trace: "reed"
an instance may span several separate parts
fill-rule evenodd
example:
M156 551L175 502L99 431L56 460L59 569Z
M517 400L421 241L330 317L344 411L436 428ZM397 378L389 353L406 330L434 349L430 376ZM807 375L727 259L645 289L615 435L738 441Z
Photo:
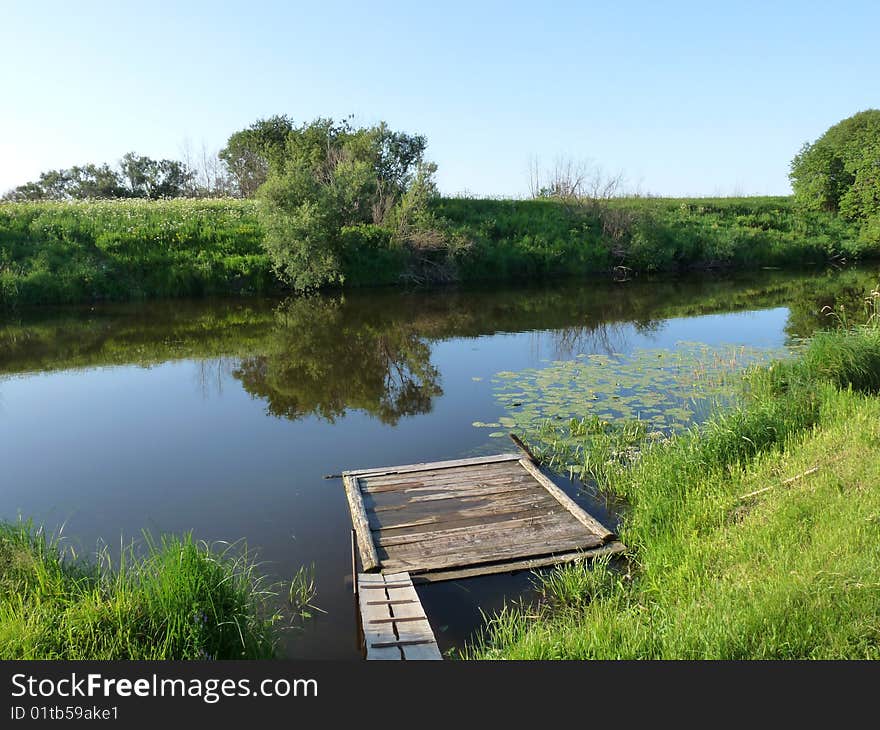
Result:
M243 545L211 544L194 540L191 536L147 538L142 545L128 545L115 560L105 547L94 560L83 560L57 537L50 537L30 523L21 521L14 523L0 523L0 659L209 659L266 658L274 656L276 641L275 625L281 618L273 609L275 592L259 574Z

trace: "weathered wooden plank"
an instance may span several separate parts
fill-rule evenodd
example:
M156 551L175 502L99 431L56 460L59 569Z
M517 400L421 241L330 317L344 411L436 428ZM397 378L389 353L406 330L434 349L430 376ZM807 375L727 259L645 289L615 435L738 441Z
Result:
M519 501L506 503L502 505L488 504L452 512L445 512L421 517L415 516L407 521L399 521L403 517L397 513L385 513L384 518L374 514L369 515L369 523L375 539L375 533L380 532L384 535L416 534L430 530L449 529L458 527L475 526L497 522L502 522L515 517L529 518L552 514L556 505L549 505L544 502L530 498L525 498Z
M486 546L479 543L440 547L429 542L379 549L383 555L383 570L406 570L414 574L445 569L520 558L535 557L598 547L603 543L596 535L585 535L578 541L569 536L549 537L543 533L535 531L528 542Z
M343 481L352 519L352 523L355 530L364 571L368 572L377 569L380 563L371 535L365 508L356 477L344 476Z
M586 532L571 516L557 512L531 516L515 517L474 526L430 529L411 534L386 534L382 532L375 534L376 546L384 548L422 543L432 543L432 547L446 544L453 546L460 544L479 543L489 547L494 544L508 544L526 542L536 532L551 534L565 534L573 539L594 537L593 533Z
M515 460L489 464L482 464L466 467L451 467L447 469L408 472L400 474L377 476L360 476L362 484L370 488L389 487L414 483L431 484L440 484L459 479L473 479L509 476L521 472L522 468Z
M462 487L498 484L505 484L512 481L522 481L530 476L518 466L515 470L502 474L490 472L481 475L471 474L460 474L441 479L413 479L403 482L395 482L391 484L379 484L361 478L361 490L366 494L381 494L385 492L410 492L415 490L438 489L444 489L450 486L458 486Z
M364 504L368 509L379 512L403 508L415 508L424 503L427 508L435 510L455 508L453 504L442 504L451 500L457 503L462 500L475 499L480 499L491 496L502 498L509 493L513 497L517 493L528 492L550 496L532 480L512 483L462 489L451 487L441 490L427 490L408 493L397 493L391 498L387 495L365 495Z
M489 563L462 568L436 571L416 574L412 576L413 584L429 583L453 580L459 580L486 575L528 570L559 564L589 560L600 556L618 554L626 551L626 546L618 541L612 541L595 548L555 554L542 557L508 561L499 563Z
M484 506L498 505L501 509L506 505L526 502L547 503L559 512L559 504L542 488L533 482L529 485L524 485L510 489L503 487L495 487L485 490L469 492L449 491L447 499L437 498L422 498L425 494L409 501L400 501L396 503L376 502L370 499L363 500L369 518L376 517L380 519L407 519L425 517L435 514L447 514Z
M360 585L359 596L359 606L367 656L367 660L400 660L402 656L402 650L390 643L396 641L397 637L394 631L393 624L385 623L384 619L392 618L391 608L387 605L379 603L366 601L364 588L368 585L374 588L375 582L371 578L379 578L384 585L383 575L371 576L364 574L359 574L357 578Z
M607 540L613 537L613 533L587 513L545 475L541 472L540 468L527 458L523 458L519 462L563 507L589 530L603 540Z
M408 519L412 517L451 513L486 504L497 504L501 506L526 500L551 504L557 510L559 505L548 493L533 482L510 488L499 486L471 492L455 492L446 499L438 498L443 493L431 493L420 495L409 500L400 499L392 501L381 500L377 501L365 496L364 503L369 518L375 515L379 518L401 516Z
M409 575L404 573L386 575L360 574L358 580L362 597L370 589L383 588L384 601L374 601L360 600L361 615L368 659L442 659L434 635Z
M420 602L416 604L404 604L394 608L394 616L408 620L403 623L396 624L396 631L405 660L438 660L442 659L434 634ZM404 588L399 587L388 589L389 597L393 599L404 599L408 597L418 597L410 580L409 586Z
M362 476L403 473L408 472L450 468L475 464L482 464L509 461L517 461L522 457L518 452L498 455L484 456L437 462L427 462L414 464L344 471L342 475L357 476Z

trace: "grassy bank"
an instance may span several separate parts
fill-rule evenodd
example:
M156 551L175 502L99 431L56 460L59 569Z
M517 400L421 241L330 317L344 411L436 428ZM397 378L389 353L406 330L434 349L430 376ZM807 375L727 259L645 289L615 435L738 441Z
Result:
M861 239L856 228L829 214L805 214L796 210L790 197L722 199L623 199L593 204L573 204L557 200L488 200L443 197L432 202L432 210L448 238L460 243L439 255L449 257L440 268L459 281L496 280L590 274L609 275L617 265L636 273L711 268L756 268L764 266L797 266L880 256L880 242ZM263 232L253 200L112 201L0 203L0 306L271 292L281 289L263 247ZM343 265L346 285L389 284L406 277L408 253L391 249L390 238L377 227L365 226L344 238Z
M471 247L463 254L459 272L464 279L529 276L610 271L614 266L626 266L632 273L715 268L758 268L764 266L793 266L880 256L880 242L860 241L857 229L830 215L804 214L796 209L790 197L755 197L751 198L693 199L627 198L581 205L555 200L506 200L442 199L436 203L436 213L449 222L451 230L471 241Z
M262 246L262 234L252 202L232 200L163 200L0 203L0 305L62 303L265 292L276 285Z
M552 572L541 582L545 601L536 609L509 609L496 618L470 656L488 658L880 658L880 387L880 331L876 328L818 335L799 359L751 373L749 402L742 408L717 417L700 430L645 449L632 466L614 465L602 474L600 487L626 499L627 507L619 533L631 552L623 564L598 563L591 569L572 565Z
M58 544L25 523L0 523L0 659L203 659L268 658L274 654L272 619L267 615L264 592L251 564L231 550L218 550L188 538L166 538L150 547L142 557L128 550L116 569L110 567L110 558L104 553L98 562L87 562L62 553Z

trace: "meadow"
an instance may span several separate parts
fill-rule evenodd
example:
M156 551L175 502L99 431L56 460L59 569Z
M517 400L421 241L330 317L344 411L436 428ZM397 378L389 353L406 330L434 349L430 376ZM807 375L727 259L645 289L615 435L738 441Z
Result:
M0 306L19 304L61 304L96 301L259 293L272 289L275 280L261 244L262 237L253 202L234 200L176 200L164 201L128 200L22 203L0 203Z
M861 237L858 228L833 215L799 211L790 197L701 199L626 198L573 203L555 199L505 200L439 197L430 204L441 235L457 243L430 255L446 258L433 268L443 272L444 281L499 281L575 275L630 277L642 273L690 270L789 267L851 262L880 256L880 243ZM192 296L271 294L284 291L267 255L256 201L229 199L178 199L161 201L125 200L22 203L0 202L0 308L37 304L63 304L109 300L138 300ZM378 226L363 226L342 236L344 286L384 285L412 281L411 256Z

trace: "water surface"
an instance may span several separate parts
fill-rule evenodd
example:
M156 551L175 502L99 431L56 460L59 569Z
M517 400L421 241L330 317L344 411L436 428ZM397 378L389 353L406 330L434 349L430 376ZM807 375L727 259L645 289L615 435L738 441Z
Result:
M314 564L318 591L315 603L325 611L285 638L284 652L295 657L358 658L356 607L351 593L349 517L341 482L322 478L344 469L446 459L509 450L510 445L471 423L495 421L504 411L492 379L499 371L520 371L591 354L625 354L648 348L675 348L681 341L777 348L828 323L821 308L841 303L858 310L864 292L878 281L876 272L849 270L796 275L767 272L756 276L625 282L570 281L552 286L420 293L368 291L282 301L246 300L108 305L31 312L0 320L0 518L28 517L52 530L60 529L80 553L90 553L100 541L115 546L150 532L189 532L204 540L245 540L271 578L288 579L299 566ZM443 648L460 645L480 626L480 608L491 613L506 600L528 595L531 576L526 573L425 586L420 591ZM604 507L563 478L558 482L600 519L614 521Z

